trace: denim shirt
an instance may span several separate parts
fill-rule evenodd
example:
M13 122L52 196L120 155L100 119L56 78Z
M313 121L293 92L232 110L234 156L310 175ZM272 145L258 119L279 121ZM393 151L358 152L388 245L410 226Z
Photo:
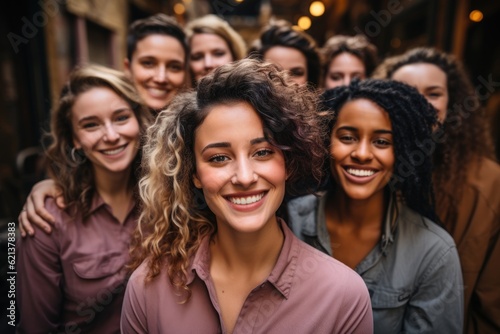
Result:
M380 241L374 248L354 269L363 279L370 292L374 322L374 333L461 333L463 325L463 287L461 270L457 251L453 240L447 232L436 224L420 215L396 200L391 199L386 216ZM330 239L326 226L325 209L327 194L323 193L318 197L310 195L294 199L287 204L289 224L294 233L302 240L325 253L332 255Z

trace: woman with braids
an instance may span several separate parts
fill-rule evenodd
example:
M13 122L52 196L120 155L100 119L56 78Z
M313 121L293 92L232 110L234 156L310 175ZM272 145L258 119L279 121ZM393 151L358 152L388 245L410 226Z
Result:
M20 333L76 332L95 333L120 333L119 321L125 285L126 270L125 266L129 259L128 253L131 234L137 223L138 213L134 198L136 190L136 174L140 161L139 150L141 137L149 123L150 112L144 107L132 84L122 72L98 66L88 66L74 69L68 82L63 88L59 102L52 114L50 137L51 143L46 152L49 175L62 190L62 196L67 204L66 209L60 209L53 198L48 198L45 203L47 210L56 218L52 234L38 233L36 238L19 239L17 251L18 292L17 299L21 319L18 329Z
M465 303L465 325L464 329L466 333L500 333L500 281L498 273L498 265L500 261L500 190L500 166L494 161L493 147L487 126L488 118L479 100L482 90L474 90L461 64L452 56L431 48L415 48L402 55L389 58L378 68L376 76L405 82L417 88L435 108L441 125L434 132L432 140L426 144L426 151L433 153L434 163L433 179L436 196L436 209L441 221L454 239L458 249L463 274Z
M331 89L343 85L348 85L354 79L358 79L363 80L370 76L378 63L377 50L376 46L369 42L365 36L361 35L352 36L340 35L336 35L327 40L321 50L324 65L323 66L324 80L323 85L325 89Z
M122 333L372 333L372 320L368 291L359 276L346 266L298 240L276 213L287 191L296 191L300 181L310 173L318 179L325 152L320 144L322 127L317 123L315 97L306 87L292 84L276 66L248 59L218 67L198 83L198 91L177 96L167 110L160 113L155 124L148 130L143 159L145 174L139 182L143 208L131 251L134 271L127 285L121 323Z
M321 79L321 69L320 54L315 41L309 34L299 29L295 29L288 21L282 20L275 20L263 29L258 39L253 44L249 51L249 55L254 55L259 59L271 62L278 65L289 73L293 81L301 85L308 84L310 88L314 90L319 86Z
M309 195L291 200L287 205L289 222L295 234L304 241L352 268L362 277L370 291L375 333L460 333L462 328L463 300L459 260L453 240L445 230L433 222L435 218L431 177L431 156L422 151L420 145L430 139L435 117L433 109L415 89L404 84L392 81L371 80L361 81L355 80L349 85L324 92L322 97L328 125L326 145L329 149L330 158L325 168L330 170L330 185L318 195Z

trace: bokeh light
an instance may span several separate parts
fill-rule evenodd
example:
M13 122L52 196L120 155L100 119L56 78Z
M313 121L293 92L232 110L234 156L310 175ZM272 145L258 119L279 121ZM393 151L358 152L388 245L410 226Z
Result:
M322 1L315 1L311 3L309 10L311 15L316 17L319 16L323 15L325 11L325 7Z
M303 16L298 19L298 25L302 30L306 30L310 28L312 23L310 18L306 16Z
M469 15L470 20L474 22L478 22L482 21L483 17L483 13L481 11L477 10L473 10Z
M175 4L173 9L175 13L175 14L179 15L183 15L184 14L186 10L184 5L182 3L178 3L176 4Z

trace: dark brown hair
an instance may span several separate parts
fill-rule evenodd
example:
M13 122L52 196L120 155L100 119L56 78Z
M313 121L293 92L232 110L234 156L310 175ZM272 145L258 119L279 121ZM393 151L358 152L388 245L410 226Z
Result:
M463 65L453 56L432 48L420 47L412 49L401 55L388 58L377 68L373 76L381 78L391 78L395 71L406 65L426 63L435 65L445 73L447 78L447 87L449 99L445 121L434 135L435 139L434 168L434 179L437 203L438 207L446 203L450 203L448 211L445 215L449 221L455 221L458 208L458 202L462 195L467 176L470 172L483 157L493 157L493 146L488 129L488 119Z

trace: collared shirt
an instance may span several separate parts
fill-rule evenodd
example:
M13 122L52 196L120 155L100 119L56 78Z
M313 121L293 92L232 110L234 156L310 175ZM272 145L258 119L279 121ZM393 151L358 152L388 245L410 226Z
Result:
M375 333L461 333L463 317L463 290L459 259L455 245L450 235L443 229L400 203L391 200L383 227L381 239L371 252L361 261L355 269L365 282L370 292L373 313ZM327 194L323 193L319 198L311 195L295 199L288 203L288 214L292 230L301 239L327 254L332 255L330 239L326 226L325 209Z
M450 203L438 203L437 212L443 223L456 242L463 272L465 303L465 334L500 333L500 194L500 166L494 161L484 158L478 164L471 169L464 185L463 193L458 203L458 214L456 220L451 220L447 213Z
M361 278L351 269L330 257L323 254L297 239L285 224L280 222L285 238L279 257L268 278L252 290L245 300L234 327L233 333L271 333L275 334L308 333L371 333L373 325L368 292ZM121 324L123 333L227 333L223 323L213 281L210 275L210 261L209 238L206 237L197 251L189 268L188 285L192 293L190 299L184 304L179 303L182 299L173 288L165 269L150 282L143 282L148 270L147 262L143 263L132 275L128 283L123 307Z
M39 230L34 237L28 237L18 241L17 250L17 299L20 315L20 323L17 330L21 333L47 333L51 332L78 333L119 333L119 320L125 287L126 265L129 259L130 236L137 223L137 215L132 204L123 225L114 217L111 208L97 195L93 198L88 219L83 222L81 215L72 217L65 211L58 208L52 198L47 199L46 208L54 217L56 222L50 236Z

